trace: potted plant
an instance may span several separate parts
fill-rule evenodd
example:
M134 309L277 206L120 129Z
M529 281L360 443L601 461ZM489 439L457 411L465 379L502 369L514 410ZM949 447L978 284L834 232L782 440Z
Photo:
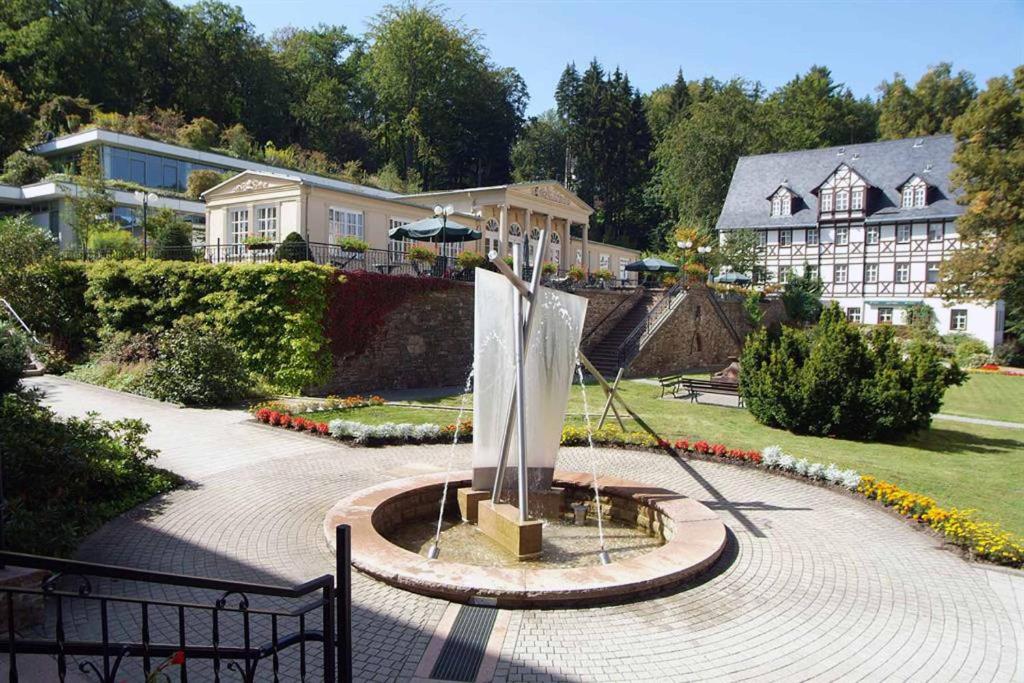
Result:
M422 273L421 269L425 267L428 269L433 266L436 260L436 254L425 247L416 246L409 249L406 254L407 258L411 263L418 274Z
M578 265L572 265L568 271L568 275L569 279L576 283L581 282L585 277L585 273L583 269Z
M273 242L268 238L264 236L251 235L244 238L243 243L248 251L254 251L269 250L274 248Z
M360 254L365 253L369 246L367 242L355 236L346 235L335 239L335 245L344 252L352 254Z
M683 265L683 272L685 275L689 284L694 284L702 282L707 279L708 269L699 263L693 262L689 262Z
M557 273L558 268L556 264L551 262L545 262L541 268L541 272L544 277L549 278Z
M612 281L614 278L613 274L607 269L602 268L596 271L594 275L595 280L601 284L601 287L606 287L608 282Z
M487 262L487 258L482 254L472 251L461 251L456 257L456 266L462 271L471 271L479 267L483 267Z

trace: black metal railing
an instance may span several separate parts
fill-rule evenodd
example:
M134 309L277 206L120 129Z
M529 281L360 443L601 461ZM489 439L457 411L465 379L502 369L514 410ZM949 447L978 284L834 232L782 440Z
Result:
M49 657L53 667L51 680L65 682L70 666L102 683L124 680L146 680L163 666L167 679L185 681L256 680L257 672L271 671L261 678L336 681L352 681L351 567L350 528L345 524L337 527L337 582L329 573L297 586L289 587L159 572L0 551L0 560L4 565L47 572L47 577L37 586L0 585L0 620L7 628L0 636L0 648L6 655L9 681L19 680L19 661L34 654ZM43 624L22 623L27 604L43 603ZM185 591L189 599L162 598ZM39 668L38 656L32 666Z
M683 299L687 294L684 281L680 280L668 290L658 302L621 343L617 352L617 362L619 368L627 368L653 333Z

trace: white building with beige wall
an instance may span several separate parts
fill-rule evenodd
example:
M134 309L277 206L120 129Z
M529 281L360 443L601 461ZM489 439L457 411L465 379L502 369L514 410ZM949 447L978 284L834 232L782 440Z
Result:
M312 179L291 174L245 171L205 192L207 244L240 251L246 238L257 237L278 243L291 233L299 233L309 244L332 245L345 236L360 238L375 250L385 250L397 260L402 259L410 244L388 239L390 228L432 216L436 205L451 206L456 210L450 219L477 229L483 234L479 241L439 246L443 255L454 256L464 248L486 254L495 249L500 255L510 255L512 243L527 243L534 254L540 230L546 229L550 235L543 260L566 270L575 263L589 272L607 268L617 279L626 280L631 276L623 267L640 256L637 250L589 241L589 221L594 209L554 180L405 195L331 179Z

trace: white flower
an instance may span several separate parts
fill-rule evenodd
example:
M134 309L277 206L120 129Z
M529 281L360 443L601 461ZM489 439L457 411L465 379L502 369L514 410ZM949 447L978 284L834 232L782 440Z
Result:
M761 453L763 465L770 468L778 466L780 459L784 454L780 446L775 445L764 448Z
M777 467L782 470L791 471L795 468L796 460L793 456L783 453L778 457Z
M851 490L856 490L860 483L861 477L855 470L846 470L842 472L842 485Z
M805 458L801 458L796 460L793 466L793 469L795 473L801 476L808 476L809 472L810 462Z
M805 474L810 478L819 480L824 479L825 466L820 463L810 463Z

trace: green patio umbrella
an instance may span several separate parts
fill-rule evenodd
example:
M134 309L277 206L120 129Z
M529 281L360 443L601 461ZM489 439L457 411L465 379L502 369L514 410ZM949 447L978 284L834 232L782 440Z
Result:
M733 271L728 271L730 272L722 273L714 278L715 282L726 284L746 285L751 283L751 278L744 274Z
M405 238L416 241L435 243L453 243L479 240L482 236L481 232L449 220L444 216L436 216L393 228L389 232L389 237L396 240Z
M679 266L656 257L647 257L640 260L630 263L625 266L625 270L631 272L679 272Z

